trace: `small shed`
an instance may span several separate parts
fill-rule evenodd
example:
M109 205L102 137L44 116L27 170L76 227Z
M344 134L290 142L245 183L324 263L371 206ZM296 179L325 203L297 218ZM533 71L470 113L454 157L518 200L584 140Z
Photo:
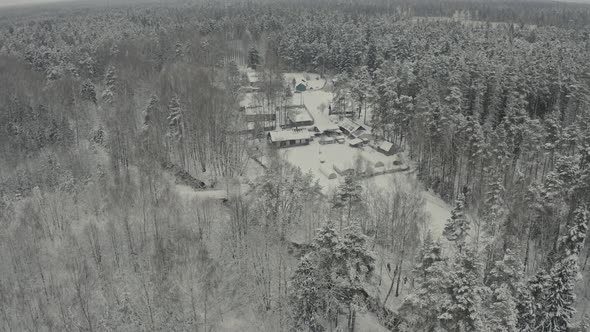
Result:
M297 92L305 92L307 90L307 86L303 83L300 83L296 85L295 90Z
M319 142L319 143L323 145L328 144L332 144L336 143L336 142L335 138L328 136L322 136Z
M315 131L319 133L339 133L341 132L339 128L336 124L316 124L314 128Z
M387 141L383 141L378 147L378 150L384 154L389 156L395 154L395 147L393 143Z
M352 147L356 147L360 146L363 142L363 140L358 138L356 138L352 140L349 143L349 145Z

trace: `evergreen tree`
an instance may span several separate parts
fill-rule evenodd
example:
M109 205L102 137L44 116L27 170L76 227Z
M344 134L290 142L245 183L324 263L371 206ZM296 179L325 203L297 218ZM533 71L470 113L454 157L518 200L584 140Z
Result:
M309 256L304 256L301 260L294 273L292 280L290 299L294 328L299 331L305 331L306 328L312 331L323 331L324 312L326 313L328 304L325 297L327 295L322 292L321 278Z
M180 156L180 160L183 167L186 167L185 145L184 143L185 127L183 114L183 110L179 99L176 94L170 101L168 106L169 114L167 118L168 122L168 131L167 136L177 145L177 149Z
M375 259L373 253L368 250L366 240L359 227L355 225L346 228L341 237L331 222L319 230L312 244L312 250L302 258L292 279L293 285L291 289L290 302L293 309L293 315L294 325L297 331L324 331L323 322L336 322L340 311L347 310L349 314L349 328L354 325L354 319L357 309L364 307L367 296L364 286L365 283L370 282L373 274Z
M182 43L178 42L175 45L175 56L177 60L183 58L184 56L184 46Z
M158 110L158 106L159 100L158 98L155 94L151 96L147 106L146 107L143 113L143 125L146 130L150 128L153 124L153 122Z
M167 119L168 123L169 130L168 132L169 136L178 141L182 140L183 136L183 116L182 107L179 98L175 95L170 101L168 106L169 114Z
M377 50L374 42L370 42L367 52L367 59L366 63L369 73L370 73L372 77L377 68Z
M116 80L115 70L113 66L109 66L105 75L104 81L103 86L104 84L104 90L102 94L102 99L108 104L112 104L113 101L115 88Z
M448 264L447 259L441 256L440 249L440 245L429 241L425 245L421 251L420 255L422 259L415 268L415 276L417 284L413 292L405 298L399 310L399 316L403 319L402 330L409 331L434 331L442 329L442 319L447 318L446 310L450 307L453 301L451 291L455 275Z
M579 267L578 263L580 250L582 249L587 233L590 214L586 206L580 206L575 210L573 218L568 222L566 234L560 238L557 252L551 259L549 269L540 271L529 283L529 288L532 296L530 300L533 313L530 320L521 322L521 328L526 328L547 331L567 331L571 324L573 316L575 312L574 303L576 297L574 292L575 284L579 277Z
M255 47L251 47L248 52L248 67L252 68L252 69L256 70L258 65L260 65L261 61L261 58L258 51Z
M89 101L95 104L96 104L97 100L96 94L96 90L94 85L90 80L86 80L82 85L81 90L81 97L85 100Z
M346 208L347 216L347 221L350 222L352 211L354 206L358 206L362 200L362 187L355 176L349 175L345 177L345 178L343 183L339 186L334 199L333 207L339 209ZM340 224L340 229L342 229L342 218Z
M413 271L417 282L421 283L425 281L428 275L428 271L430 267L434 265L435 263L443 261L444 257L442 255L442 248L440 243L433 240L430 232L428 232L423 245L418 254L416 258L416 264Z
M488 191L486 194L483 216L485 228L490 237L495 237L499 230L499 224L502 220L505 214L504 190L501 177L497 176L491 181Z
M523 280L522 264L518 256L511 251L507 250L502 260L495 262L494 268L490 271L486 277L486 283L490 287L489 294L485 299L485 311L484 309L486 327L490 331L506 332L511 331L517 331L518 320L520 313L518 305L526 291Z
M482 293L484 293L484 289L481 272L481 265L476 251L472 249L461 251L456 257L453 266L454 272L450 290L452 301L451 305L443 309L443 313L439 318L442 322L442 326L449 331L480 331L483 329L482 312Z
M470 223L464 213L465 205L464 207L465 196L461 194L459 198L457 199L455 207L451 213L451 218L447 220L443 232L443 236L445 236L449 241L454 242L460 253L466 244L466 239L469 233L470 229Z

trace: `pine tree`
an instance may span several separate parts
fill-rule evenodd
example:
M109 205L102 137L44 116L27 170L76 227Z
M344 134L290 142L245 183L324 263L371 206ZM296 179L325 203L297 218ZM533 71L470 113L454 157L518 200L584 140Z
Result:
M90 80L86 80L82 85L81 90L81 97L85 100L89 101L95 104L96 104L97 100L96 94L96 90L94 85Z
M451 218L447 220L443 232L443 236L449 240L449 241L454 242L460 253L464 247L466 243L466 239L469 233L470 227L470 222L464 214L464 203L465 197L461 194L459 198L457 199L455 207L451 213Z
M159 100L158 98L155 94L151 96L147 106L146 107L143 113L143 125L145 130L149 129L153 124L154 117L155 117L158 110L158 106Z
M248 52L248 67L252 68L252 69L256 70L258 65L260 65L261 61L261 58L258 51L255 47L251 47Z
M169 133L168 131L169 136L178 141L182 140L183 136L183 116L182 107L179 98L175 95L170 101L168 106L169 114L167 119L168 121Z
M489 236L494 237L496 236L499 230L500 224L505 214L505 209L504 194L505 190L503 186L501 177L496 175L489 186L488 192L486 194L483 216L485 229Z
M442 320L442 324L448 331L480 331L483 329L482 312L481 306L482 302L483 285L481 273L481 265L476 250L469 249L458 253L453 266L454 276L452 280L450 291L453 300L450 306L443 309L444 313L438 318Z
M421 251L420 255L422 259L415 268L415 276L417 284L413 292L405 298L399 310L399 315L403 320L402 328L408 331L435 331L442 328L442 318L447 318L449 315L446 311L451 305L453 301L451 291L455 275L448 264L447 259L441 256L439 244L428 241Z
M494 268L490 271L486 277L486 284L488 284L490 289L490 293L485 302L485 310L484 310L486 326L489 331L496 331L501 332L516 331L520 311L518 307L523 294L527 294L523 281L522 264L518 256L511 251L507 250L502 260L495 262Z
M183 58L184 56L184 46L182 43L178 42L175 45L175 56L177 60Z
M326 303L320 282L322 276L319 275L310 257L304 256L301 260L295 271L292 279L290 299L289 301L292 309L293 327L299 331L305 331L306 328L312 331L323 331L322 321L325 319L323 315L327 310Z
M158 131L154 124L155 117L157 116L159 104L159 100L156 95L152 95L146 107L143 112L143 125L141 129L141 136L142 148L146 154L146 157L149 156L153 157L158 156L161 152L158 146L159 146Z
M331 223L319 229L312 245L312 250L302 258L293 276L290 299L293 312L294 327L298 330L324 331L322 321L335 322L340 311L348 309L349 317L349 327L353 326L356 309L365 305L366 295L363 285L371 280L373 274L375 259L373 253L368 250L366 240L359 227L355 225L346 228L341 237Z
M444 261L445 259L442 255L442 247L440 243L433 240L430 232L428 232L423 245L418 254L416 258L416 264L414 268L413 273L415 276L418 283L424 282L428 276L429 268L438 262Z
M351 214L354 206L359 204L362 200L362 187L355 176L349 175L345 177L344 181L338 188L335 198L334 202L333 207L338 209L343 208L347 208L347 221L350 222ZM340 229L342 229L342 219L340 225Z
M168 122L168 137L172 139L177 145L178 151L180 155L180 159L183 167L186 167L186 162L184 140L184 130L185 132L184 124L183 111L178 96L175 95L170 101L168 106L169 114L167 118Z
M104 90L102 94L102 99L108 104L112 104L114 96L115 87L116 81L116 77L115 70L113 66L109 66L105 75L104 81L103 86L104 84Z
M529 288L532 296L529 304L534 310L530 320L521 322L521 328L525 327L547 331L567 331L575 312L574 304L575 298L574 288L579 276L579 255L587 235L590 213L587 207L583 205L575 210L573 218L568 222L566 234L559 239L559 246L557 252L549 260L550 266L549 270L541 270L529 283Z
M374 42L370 42L367 53L367 59L366 64L371 76L373 76L375 71L377 68L377 50Z

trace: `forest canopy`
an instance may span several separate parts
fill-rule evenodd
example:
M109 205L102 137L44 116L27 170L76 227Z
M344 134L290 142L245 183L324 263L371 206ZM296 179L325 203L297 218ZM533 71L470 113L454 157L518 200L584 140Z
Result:
M76 2L0 10L0 331L287 331L369 330L372 324L389 331L562 331L587 327L590 275L586 267L590 252L586 239L590 214L590 5L539 1L328 0L256 1ZM240 104L248 90L257 90L261 108L279 112L295 99L296 80L285 82L285 73L314 73L330 92L329 110L349 107L352 118L370 128L372 135L399 148L398 156L410 165L401 176L377 185L352 172L330 191L322 187L315 174L294 166L257 134L263 125L244 134L245 114ZM449 214L435 235L428 206L433 200Z

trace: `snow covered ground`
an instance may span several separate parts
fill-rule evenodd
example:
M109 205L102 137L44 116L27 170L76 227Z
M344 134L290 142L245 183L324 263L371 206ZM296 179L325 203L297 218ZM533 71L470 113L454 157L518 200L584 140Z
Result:
M321 90L312 90L295 94L292 99L292 102L297 104L301 103L305 104L307 108L311 114L314 118L315 124L321 125L325 125L333 123L330 120L328 113L328 108L332 101L332 93Z
M354 165L355 161L360 157L364 160L374 164L379 161L383 162L386 167L392 167L392 163L397 157L383 155L370 147L358 148L353 148L348 145L349 139L343 144L337 144L319 145L319 138L309 145L284 149L278 151L284 158L294 165L299 167L305 172L311 171L318 180L323 189L326 193L337 187L343 179L340 175L335 179L327 179L326 170L332 170L334 165ZM328 107L332 101L333 94L325 89L326 85L326 80L319 78L319 74L301 73L288 73L284 75L287 85L292 85L293 78L297 81L306 80L313 88L303 92L294 94L292 102L296 104L304 104L314 119L315 124L322 125L333 124L328 114ZM442 231L452 208L434 194L422 189L422 194L426 200L426 209L431 218L430 230L435 238L442 236ZM415 176L407 173L395 173L376 176L365 180L368 185L389 186L393 178L397 178L398 182L414 185L415 181L411 180ZM369 113L367 119L371 118Z
M279 150L280 155L292 164L299 167L305 172L311 171L318 180L325 194L336 188L344 180L340 175L335 179L329 179L320 169L321 165L332 169L333 165L354 164L355 160L360 157L371 162L382 161L386 166L384 167L392 166L392 162L396 159L394 156L386 156L369 147L365 147L361 149L348 146L348 138L345 144L338 144L320 145L317 139L309 145L296 147ZM430 191L422 190L421 192L426 201L426 209L429 214L431 219L430 230L435 238L442 236L442 231L447 220L450 216L451 207ZM363 180L368 185L386 188L391 185L393 178L397 179L397 183L403 185L403 184L414 185L414 175L405 172L380 175ZM324 164L319 161L324 159Z

